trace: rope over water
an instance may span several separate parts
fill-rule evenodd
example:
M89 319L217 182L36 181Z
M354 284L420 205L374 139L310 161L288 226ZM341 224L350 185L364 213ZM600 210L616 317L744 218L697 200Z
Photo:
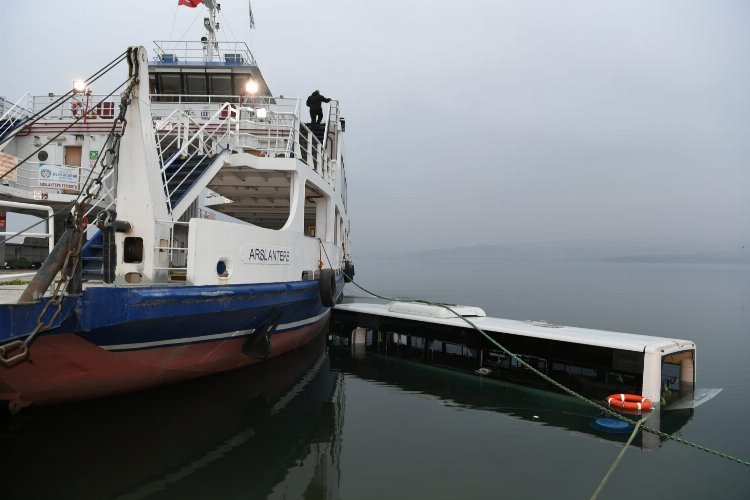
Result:
M629 438L603 478L592 496L590 500L596 500L611 476L619 464L622 458L639 431L642 424L654 413L651 413L638 421Z
M587 398L549 377L532 366L500 344L470 320L457 312L449 305L437 302L419 299L407 299L385 296L371 291L356 282L349 276L343 273L354 285L364 292L374 297L387 301L420 303L444 308L462 320L496 347L536 375L568 394L611 416L663 438L683 444L742 465L750 467L750 462L706 447L681 438L649 427L624 416ZM330 258L321 243L324 252L329 264L333 268Z

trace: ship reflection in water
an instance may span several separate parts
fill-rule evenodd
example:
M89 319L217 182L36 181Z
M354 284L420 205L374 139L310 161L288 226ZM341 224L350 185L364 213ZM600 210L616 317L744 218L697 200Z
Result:
M0 438L2 499L16 498L136 499L147 498L338 498L338 468L343 410L342 375L328 369L323 335L306 347L246 369L145 392L54 408L38 409L13 418Z
M593 420L600 416L597 411L569 397L424 364L376 355L352 357L348 349L334 349L328 354L322 336L308 346L254 367L151 391L59 407L33 409L9 420L0 436L2 498L150 499L183 498L281 498L338 499L342 480L340 472L363 464L342 464L346 378L357 378L411 393L422 393L465 409L498 412L528 421L608 440L625 441L629 435L607 434L590 428ZM670 434L689 422L693 410L667 411L649 421ZM656 450L661 444L656 436L638 437L634 445ZM351 421L349 432L363 432L360 422ZM386 400L378 411L390 412ZM413 414L414 420L427 417Z

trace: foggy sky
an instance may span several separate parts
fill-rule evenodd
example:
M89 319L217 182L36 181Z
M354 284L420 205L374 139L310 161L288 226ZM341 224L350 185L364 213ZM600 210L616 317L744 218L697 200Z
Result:
M491 244L525 244L535 242L573 242L583 246L605 244L658 249L750 248L750 1L604 1L457 1L253 0L257 30L249 33L245 0L224 0L221 39L248 41L273 93L304 97L315 89L338 100L347 123L346 158L354 254ZM0 94L14 101L25 93L65 92L73 80L91 74L130 45L180 37L198 16L187 38L200 38L202 9L176 8L177 0L31 0L3 5Z

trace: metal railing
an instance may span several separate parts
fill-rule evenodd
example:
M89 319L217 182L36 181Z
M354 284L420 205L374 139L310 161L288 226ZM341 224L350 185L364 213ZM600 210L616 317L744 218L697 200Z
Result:
M175 274L185 275L187 271L187 254L188 250L187 243L187 231L181 231L182 235L178 238L176 235L178 227L189 227L189 222L174 221L166 220L156 220L157 225L167 226L169 231L169 235L166 246L155 245L154 249L155 255L154 264L154 271L166 271L168 281ZM166 265L160 265L161 261L166 261Z
M21 102L28 101L29 94L27 93L14 103L0 96L0 121L12 120L30 116L32 111L21 105Z
M155 133L163 180L169 211L173 213L172 195L181 189L190 176L200 167L213 160L214 156L234 144L238 117L238 109L230 103L224 103L203 124L178 107L169 115L155 124ZM179 167L168 173L169 168L178 161L182 163ZM193 158L200 158L196 164L190 165ZM176 181L178 185L171 185Z
M46 212L48 217L44 220L40 220L37 225L46 223L47 227L47 232L43 233L29 232L18 233L5 231L0 232L1 241L6 242L7 236L20 237L25 237L48 238L48 244L49 252L52 251L54 244L54 225L52 221L54 211L51 207L44 205L40 205L18 202L4 201L0 200L0 207L15 208L24 212L33 211Z
M165 41L154 41L155 47L155 53L154 62L161 64L201 63L212 62L223 65L258 66L246 42L215 42L214 48L219 54L218 60L212 61L207 61L207 56L210 50L208 42L194 41Z
M39 176L40 166L50 164L49 162L27 161L18 168L15 172L15 179L11 179L7 178L3 180L3 184L10 187L28 191L40 190L46 193L51 192L61 194L77 195L86 179L90 176L95 177L97 176L101 167L97 167L91 174L92 168L83 166L79 167L75 166L70 167L78 169L78 189L72 189L55 188L39 185ZM114 171L110 171L104 176L102 187L98 201L104 201L108 203L114 200L114 192L115 186L110 180Z
M183 282L188 270L188 262L187 262L189 234L189 222L185 221L177 221L157 219L156 221L157 225L168 227L169 232L169 236L165 246L155 245L154 252L155 271L165 271L167 275L167 281L171 282L176 281ZM213 219L214 215L201 208L198 212L198 218L205 219ZM161 261L166 261L166 265L160 265ZM164 259L160 258L164 255Z
M87 122L92 121L111 120L115 118L119 109L120 97L116 95L109 96L106 101L100 102L108 96L104 94L100 95L88 94L76 94L67 101L45 116L44 120L72 120L84 116L88 110L88 114L80 121ZM30 99L31 112L36 113L43 110L53 102L64 96L58 95L50 94L46 96L32 96Z
M300 119L300 100L296 98L261 96L224 96L151 94L152 115L155 121L158 135L173 137L169 144L158 140L160 152L174 150L176 138L185 133L185 122L190 122L193 131L211 121L224 110L233 109L237 114L237 122L229 145L232 150L242 150L261 157L282 158L297 158L324 178L328 183L333 184L331 163L335 158L335 151L319 141L312 130ZM338 108L336 101L332 101L331 111L326 125L324 139L329 136L338 118Z
M11 132L18 127L31 116L31 112L20 104L28 98L28 93L14 103L3 98L0 98L0 152L11 137L5 136L12 136Z

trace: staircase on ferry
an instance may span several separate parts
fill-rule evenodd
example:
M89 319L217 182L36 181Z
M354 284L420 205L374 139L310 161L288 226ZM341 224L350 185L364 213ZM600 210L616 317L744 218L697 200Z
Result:
M10 138L27 123L30 119L31 112L23 107L20 103L29 95L27 94L15 103L8 101L4 98L0 97L0 151L2 151Z
M166 163L166 168L163 167L163 175L165 190L171 207L176 207L185 195L210 168L218 159L222 155L204 154L197 154L193 156L185 156L177 152L172 155Z
M238 110L229 103L225 103L210 117L204 121L198 122L184 110L176 109L154 127L163 186L169 211L172 217L179 219L186 211L222 166L224 156L236 139L235 126L238 122Z
M103 263L103 231L97 230L88 242L85 243L82 250L82 277L84 281L96 280L101 281L104 275Z

